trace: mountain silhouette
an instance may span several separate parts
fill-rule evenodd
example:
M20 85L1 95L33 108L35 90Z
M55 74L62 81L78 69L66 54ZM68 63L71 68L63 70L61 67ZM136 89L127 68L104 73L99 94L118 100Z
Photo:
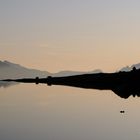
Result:
M19 78L28 77L33 78L37 76L42 77L46 77L46 75L50 75L52 74L46 71L43 71L32 69L27 68L22 66L18 64L12 63L8 61L0 61L0 79L15 78Z
M86 72L63 71L53 74L45 71L41 71L33 69L29 69L19 65L6 61L2 62L1 60L0 63L0 77L4 77L0 79L7 79L2 81L7 82L15 82L34 83L39 84L39 83L51 85L60 85L77 87L82 88L92 89L107 90L111 90L116 94L122 98L127 98L132 95L133 96L140 96L140 69L140 64L136 64L129 67L125 67L114 73L104 73L99 70L94 70L96 71L86 73ZM4 86L9 85L8 83L1 83L0 87ZM43 77L48 77L46 78Z
M132 64L134 65L124 67L119 70L119 71L123 71L127 72L132 70L134 66L136 69L140 69L140 63L136 64Z
M99 69L96 69L92 71L83 72L79 71L72 71L68 70L62 71L56 73L52 73L47 71L43 71L35 69L25 67L18 64L13 63L8 61L0 61L0 79L10 79L27 78L33 78L37 76L41 78L43 78L49 76L57 77L68 76L79 75L86 74L99 73L103 72ZM129 66L124 67L119 70L120 71L131 71L134 66L138 69L140 68L140 63L136 64L135 64L129 67Z
M43 71L34 69L27 68L18 64L13 63L8 61L0 61L0 79L10 79L25 78L33 78L37 76L41 78L46 77L51 75L52 76L58 77L65 76L75 75L79 75L87 73L98 73L102 71L100 70L95 70L90 72L86 72L72 71L62 71L55 73L51 73L47 71Z
M59 85L76 87L88 89L92 89L107 90L111 90L116 94L122 98L126 98L125 99L132 95L133 96L140 96L140 69L137 70L134 66L133 70L132 70L128 72L124 72L108 73L89 74L77 75L73 76L59 77L52 77L50 76L46 78L41 78L37 77L34 79L25 79L27 78L21 79L8 79L4 81L12 81L28 83L35 83L37 84L42 83L50 85L48 86L55 85Z

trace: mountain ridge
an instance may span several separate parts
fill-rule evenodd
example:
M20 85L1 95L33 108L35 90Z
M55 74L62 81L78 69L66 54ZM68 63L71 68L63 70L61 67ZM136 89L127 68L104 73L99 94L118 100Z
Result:
M6 60L4 61L0 61L0 79L6 79L11 78L9 79L13 78L11 79L18 78L33 78L39 76L37 77L43 78L48 76L52 76L59 77L63 76L78 75L88 73L98 73L102 72L102 71L98 69L91 71L86 72L74 71L69 71L69 70L57 72L58 73L51 73L47 71L43 71L35 69L25 67L19 64L16 64Z
M127 72L132 70L134 66L136 69L140 69L140 63L136 63L138 64L132 64L134 65L124 67L119 70L119 71L123 71Z
M79 71L72 71L68 70L62 71L55 73L53 73L46 71L39 70L31 68L28 68L19 64L14 63L6 60L2 61L0 61L0 79L6 79L11 78L9 79L13 78L11 79L18 78L34 78L38 76L38 77L43 78L49 76L59 77L63 76L78 75L89 73L89 74L94 73L100 73L103 72L99 69L98 69L91 71L84 72L83 70L83 72ZM120 71L130 71L134 68L132 67L136 67L136 69L140 69L140 63L136 63L138 64L132 64L134 65L124 67L119 70Z

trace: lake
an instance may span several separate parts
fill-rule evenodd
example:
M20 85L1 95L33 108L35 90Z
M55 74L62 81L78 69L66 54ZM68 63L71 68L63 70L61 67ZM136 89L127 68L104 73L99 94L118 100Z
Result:
M11 86L7 88L1 87L0 90L0 139L3 140L129 140L139 140L140 134L140 108L140 98L134 98L131 96L127 99L123 99L116 95L111 91L104 91L88 89L77 88L62 86L49 86L41 84L37 85L33 84L16 84L18 85ZM125 113L120 113L120 111L125 111Z

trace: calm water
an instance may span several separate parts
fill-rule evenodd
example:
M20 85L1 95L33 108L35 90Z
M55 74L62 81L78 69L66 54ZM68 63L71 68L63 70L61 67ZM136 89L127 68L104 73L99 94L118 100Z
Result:
M106 91L90 90L77 88L58 86L53 86L28 84L19 84L6 88L0 87L0 139L3 140L119 140L139 140L140 134L140 98L135 98L131 97L126 100L119 97L110 91ZM120 110L125 110L125 114L120 114Z

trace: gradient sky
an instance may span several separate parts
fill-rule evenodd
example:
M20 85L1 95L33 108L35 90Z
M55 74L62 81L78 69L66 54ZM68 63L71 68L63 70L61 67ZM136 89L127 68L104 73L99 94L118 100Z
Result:
M140 1L136 0L0 0L0 60L8 60L28 67L55 72L62 70L73 70L88 71L100 68L104 71L114 71L124 66L134 64L140 62Z

